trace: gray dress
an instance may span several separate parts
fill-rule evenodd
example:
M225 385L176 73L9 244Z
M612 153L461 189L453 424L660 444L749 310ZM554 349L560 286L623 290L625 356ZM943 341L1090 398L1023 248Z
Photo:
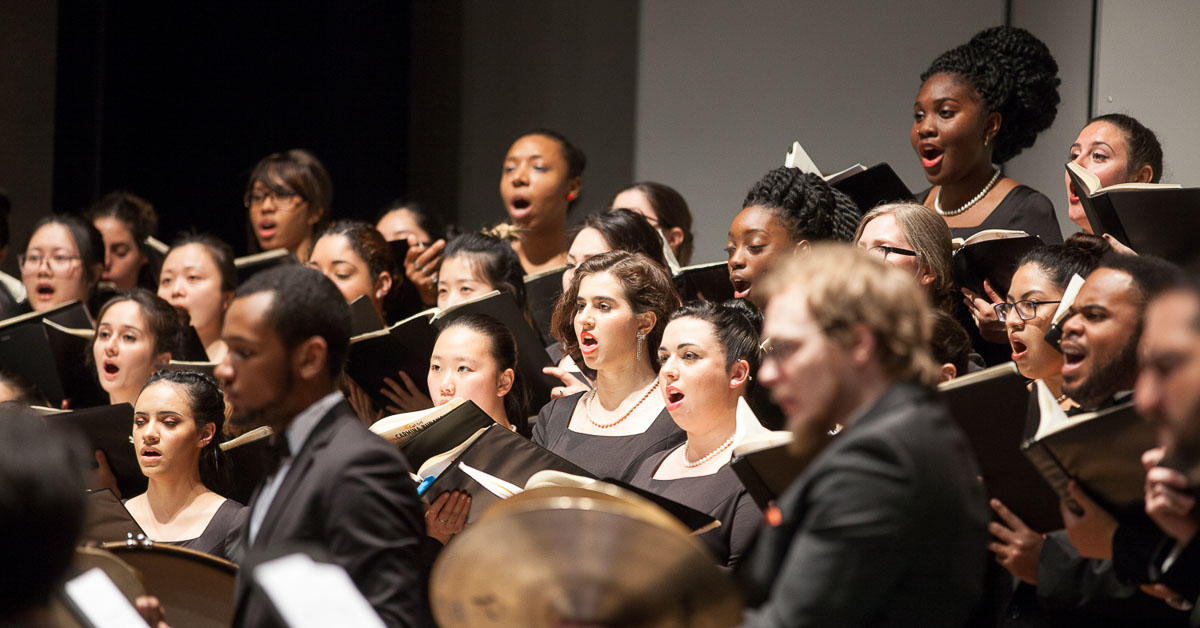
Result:
M684 441L686 434L678 427L664 408L647 430L639 434L620 436L603 436L570 431L568 427L576 405L586 393L582 392L574 395L554 399L541 409L533 429L532 441L586 470L598 478L609 478L628 481L646 459L653 454L674 448Z
M645 489L678 503L708 514L721 522L720 526L698 536L711 550L717 563L726 567L733 567L748 547L762 519L762 513L728 463L711 475L663 480L653 478L654 473L673 449L654 454L643 462L629 483L634 486Z

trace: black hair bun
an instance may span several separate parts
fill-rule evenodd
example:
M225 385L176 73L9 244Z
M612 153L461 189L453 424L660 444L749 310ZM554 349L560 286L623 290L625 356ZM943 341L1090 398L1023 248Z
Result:
M736 298L723 301L719 305L724 308L741 314L751 325L757 335L761 336L762 332L764 318L762 312L752 303L745 299L738 299Z
M1000 26L982 30L967 43L941 54L921 77L923 82L936 73L950 73L966 77L982 97L990 110L1001 114L1001 127L995 139L993 161L1000 165L1034 144L1037 136L1054 122L1060 100L1057 62L1045 44L1026 30L1014 27Z
M1081 232L1078 232L1065 239L1064 245L1069 246L1097 261L1112 250L1110 243L1104 238L1100 236Z

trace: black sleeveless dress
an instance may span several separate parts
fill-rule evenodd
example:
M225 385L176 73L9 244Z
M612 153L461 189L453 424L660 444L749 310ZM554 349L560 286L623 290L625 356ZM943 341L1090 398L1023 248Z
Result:
M664 408L644 433L621 436L602 436L571 431L568 427L575 408L586 392L552 400L540 411L533 429L532 441L586 470L599 478L609 478L628 481L646 458L658 452L673 449L685 440L686 435L674 422Z

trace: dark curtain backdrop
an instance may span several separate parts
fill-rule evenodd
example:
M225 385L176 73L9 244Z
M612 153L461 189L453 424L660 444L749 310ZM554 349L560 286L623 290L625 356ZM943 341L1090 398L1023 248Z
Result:
M223 237L240 254L249 250L243 195L246 178L258 158L288 148L310 149L327 166L334 183L333 216L371 218L388 200L405 195L409 136L410 4L403 2L174 3L98 0L60 3L54 182L54 208L74 212L109 190L123 189L142 195L154 204L160 216L159 236L168 241L183 229L194 228Z

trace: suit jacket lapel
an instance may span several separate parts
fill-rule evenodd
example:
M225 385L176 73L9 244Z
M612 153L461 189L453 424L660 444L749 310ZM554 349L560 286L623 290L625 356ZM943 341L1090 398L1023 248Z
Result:
M342 406L347 402L339 402L320 421L293 460L287 474L271 502L256 537L256 543L270 538L270 534L300 486L312 465L314 455L327 444L332 436L334 426L342 413Z

